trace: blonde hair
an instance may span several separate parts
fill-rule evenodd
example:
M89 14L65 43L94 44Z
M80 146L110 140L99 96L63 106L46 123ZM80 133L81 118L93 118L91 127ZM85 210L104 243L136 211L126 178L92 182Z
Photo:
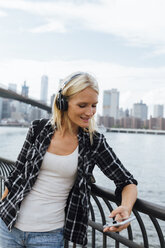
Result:
M66 78L62 82L64 85L62 89L62 95L63 95L67 98L67 102L72 97L88 87L92 88L94 90L99 94L99 90L97 82L93 76L87 73L81 72L77 72L72 74ZM58 130L62 130L62 123L66 123L65 124L71 133L72 132L72 128L70 118L69 120L67 111L62 111L58 109L56 103L58 97L58 93L54 100L54 102L52 108L52 113L53 113L51 122L53 126L56 126ZM93 139L93 134L96 128L94 117L91 117L88 129L84 129L84 131L89 132L91 143Z

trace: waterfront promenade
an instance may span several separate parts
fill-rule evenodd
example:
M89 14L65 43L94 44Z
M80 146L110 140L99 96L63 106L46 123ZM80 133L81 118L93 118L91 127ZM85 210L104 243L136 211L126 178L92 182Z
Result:
M130 133L145 134L150 134L161 135L165 135L165 130L161 130L145 129L136 129L128 128L130 129L126 128L109 128L105 127L105 130L108 132L124 133Z

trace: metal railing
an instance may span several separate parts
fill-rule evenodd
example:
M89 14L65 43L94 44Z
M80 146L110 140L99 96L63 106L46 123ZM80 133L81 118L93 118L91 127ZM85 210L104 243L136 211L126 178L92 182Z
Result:
M106 217L116 206L120 204L113 191L99 186L95 184L92 184L90 207L89 229L88 232L88 247L95 248L106 248L113 247L117 248L121 247L140 248L156 248L158 247L165 248L165 207L155 204L139 199L137 200L133 209L133 215L137 218L131 224L128 228L120 233L115 233L109 232L103 233L103 225L105 225L108 220ZM13 168L14 162L4 159L0 158L0 193L1 195L4 189L3 180ZM70 242L65 242L65 248L71 247Z
M106 215L108 216L111 211L121 203L117 200L113 191L104 188L93 184L92 187L92 196L90 208L91 218L88 225L92 227L92 237L91 248L98 247L96 243L96 230L102 233L102 244L99 246L104 248L109 247L121 247L120 245L121 243L125 247L137 248L144 247L146 248L151 247L155 248L158 247L165 248L165 241L164 237L165 233L165 207L142 200L139 199L137 200L133 209L133 213L136 218L136 220L128 227L126 231L120 233L120 234L111 232L107 233L103 233L103 227L106 223ZM115 241L114 246L108 246L110 243L109 237ZM96 214L99 221L99 223L96 222ZM98 218L98 212L100 216Z

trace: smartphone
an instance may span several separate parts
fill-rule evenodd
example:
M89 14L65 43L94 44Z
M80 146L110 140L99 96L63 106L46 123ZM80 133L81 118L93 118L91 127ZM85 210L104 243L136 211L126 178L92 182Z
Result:
M111 223L104 225L103 228L110 227L117 227L123 225L132 221L136 219L134 215L133 217L130 217L126 219L122 219L122 221L121 222L115 221L114 221Z

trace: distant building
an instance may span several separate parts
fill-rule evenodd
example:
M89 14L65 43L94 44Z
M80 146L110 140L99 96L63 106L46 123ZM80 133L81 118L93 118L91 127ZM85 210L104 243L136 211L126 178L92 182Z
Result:
M114 89L110 90L105 90L103 93L103 116L106 116L113 117L115 120L118 119L119 111L119 91L118 93L117 89Z
M30 112L28 118L30 122L36 119L40 119L41 117L41 109L40 109L36 107L32 107Z
M20 108L19 112L21 113L22 118L24 118L24 120L28 121L28 112L29 108L27 104L20 102L20 107L18 108ZM24 85L23 83L21 94L25 97L28 97L29 95L29 88L26 84L26 81L24 81ZM16 116L20 117L19 116L18 114L16 115L14 116Z
M125 117L125 113L123 109L124 108L120 108L119 110L118 117L120 119Z
M40 99L43 103L47 104L48 96L48 76L44 75L41 77L41 88L40 95Z
M138 129L143 128L143 124L144 125L142 120L138 118L132 117L128 117L130 116L126 117L125 117L119 120L120 121L119 123L119 127L124 128L129 128Z
M55 96L55 95L54 93L51 97L51 105L50 105L52 108L54 100Z
M149 129L149 120L145 120L143 123L143 128L148 129Z
M132 116L136 118L137 118L144 120L142 121L147 120L148 110L148 108L146 104L145 105L142 101L139 103L135 103L133 106Z
M2 118L2 98L0 96L0 121Z
M129 117L130 116L129 111L127 108L125 111L125 117Z
M162 117L163 119L164 111L164 106L162 105L154 105L153 117L156 118Z
M15 117L16 115L17 110L18 112L20 111L19 106L20 106L20 102L12 99L8 99L9 103L5 102L3 106L3 118L7 118L16 119ZM13 92L17 92L17 84L11 83L9 83L8 86L8 90L12 90ZM7 109L7 113L6 111Z
M151 117L149 121L149 129L155 129L155 130L159 129L157 123L157 118L153 118Z
M97 120L97 124L98 126L102 126L103 125L105 127L114 127L114 118L113 117L105 116L99 116L98 114Z
M127 117L129 117L129 110L128 109L124 110L122 109L124 108L120 108L119 111L118 118L121 119Z
M28 85L27 87L26 85L26 81L24 81L24 85L22 86L22 90L21 94L26 97L28 97L29 89Z
M11 115L10 100L8 99L3 99L2 104L2 118L10 118L11 116Z
M132 128L135 129L139 129L143 128L143 124L144 126L142 119L133 117L132 120Z
M160 118L160 128L161 130L165 130L165 118Z
M153 118L151 117L149 121L149 129L161 130L165 130L165 118Z
M132 128L132 118L130 117L126 117L122 119L121 122L121 126L124 128Z

